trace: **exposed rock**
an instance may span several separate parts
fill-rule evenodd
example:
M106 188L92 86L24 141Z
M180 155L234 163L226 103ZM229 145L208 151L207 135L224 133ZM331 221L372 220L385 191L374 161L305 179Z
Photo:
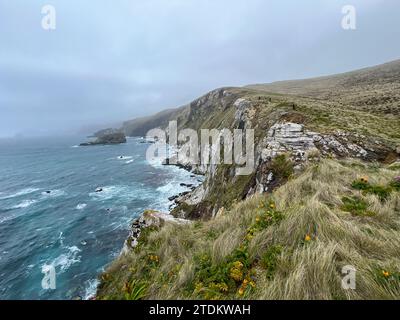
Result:
M144 228L155 227L159 228L163 226L166 222L179 223L179 224L186 223L190 223L190 221L173 217L172 215L153 210L146 210L139 218L134 220L131 226L130 233L127 239L124 244L121 254L125 254L129 252L138 245L138 242L141 232Z
M307 152L318 149L321 154L326 156L359 158L369 161L379 161L385 158L393 151L378 141L373 141L362 135L354 134L338 130L332 134L321 134L306 130L302 124L288 123L278 123L272 126L260 146L262 162L270 160L279 154L288 152L292 153L293 159L295 162L307 160L305 157Z
M310 149L315 147L314 142L314 138L317 134L313 132L306 131L302 124L291 123L279 123L272 126L260 146L261 152L261 157L262 161L269 161L279 154L289 152L293 152L297 160L304 160L305 152Z
M169 201L173 201L179 197L179 195L175 195L168 198Z
M251 128L252 126L251 120L252 120L255 114L255 110L253 107L251 102L245 99L241 98L238 98L234 103L234 107L236 107L235 119L238 129L242 129Z
M394 155L395 152L388 147L382 142L367 137L363 135L338 130L330 135L318 135L314 137L314 142L316 146L321 152L322 155L336 157L336 158L345 157L359 158L365 161L374 161L387 162L387 158L393 158L394 160L398 157Z
M190 188L194 187L193 186L193 184L181 183L180 182L180 186Z
M181 200L185 202L189 205L196 205L203 201L205 197L205 191L204 186L203 184L192 191L194 192L189 193L185 199L183 199Z
M225 212L225 208L223 207L221 207L217 212L214 217L215 218L217 218L223 216Z
M122 130L120 129L110 128L106 128L108 129L103 129L98 131L93 134L94 137L101 137L107 135L118 133L122 133Z
M301 171L306 161L319 161L321 156L328 156L336 158L342 158L346 157L359 158L366 161L382 161L391 162L395 161L397 157L393 155L394 151L387 147L382 143L369 139L362 135L337 130L337 131L331 134L321 134L306 130L303 124L285 122L283 123L277 123L270 128L266 136L257 148L258 161L259 165L256 175L256 187L251 191L261 193L270 191L277 186L272 173L269 169L268 164L277 156L283 154L287 154L293 163L295 171Z
M117 132L115 133L105 134L96 138L95 140L79 144L81 145L79 146L85 146L102 145L117 144L126 143L127 141L125 135L121 132Z

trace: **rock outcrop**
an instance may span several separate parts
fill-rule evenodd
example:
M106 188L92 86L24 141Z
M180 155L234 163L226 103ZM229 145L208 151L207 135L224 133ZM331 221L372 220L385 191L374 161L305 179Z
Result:
M81 143L80 146L85 146L104 145L119 144L127 142L125 134L121 132L115 132L113 133L106 133L97 137L97 138L92 141Z
M239 201L256 193L271 192L288 179L279 176L274 167L274 159L283 155L287 158L288 166L293 166L293 172L301 172L309 162L319 161L322 157L339 158L358 158L365 161L376 161L385 162L388 158L390 161L397 158L396 152L381 142L359 134L337 130L330 134L323 134L306 129L304 124L282 121L278 121L269 128L256 147L255 156L256 169L253 178L249 178L242 186L237 183L238 179L235 175L233 170L225 169L215 165L201 166L202 171L206 177L204 183L192 191L179 196L174 199L178 206L173 213L179 217L190 218L201 216L200 210L204 216L213 217L224 204L217 201L223 198L224 194L217 195L221 182L226 185L230 183L238 189L243 188L238 194ZM252 104L244 99L238 99L234 104L236 109L235 120L235 126L248 127L255 115ZM210 205L209 199L215 197L216 203Z
M122 255L128 253L138 245L138 241L142 231L147 228L152 227L159 228L163 226L167 222L177 223L179 224L186 223L190 223L190 221L173 217L172 215L153 210L146 210L140 217L136 219L132 222L129 235L124 244L123 248L121 252Z

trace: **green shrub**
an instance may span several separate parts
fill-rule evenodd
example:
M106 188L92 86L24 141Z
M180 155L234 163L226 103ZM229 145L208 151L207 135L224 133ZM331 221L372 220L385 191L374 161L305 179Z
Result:
M350 213L357 216L372 216L376 214L372 212L367 210L368 206L368 205L365 201L358 197L343 197L342 199L343 205L341 208L342 210Z
M397 191L400 191L400 176L396 177L395 177L393 181L390 184L391 187Z
M371 184L364 178L359 179L361 180L357 180L352 183L352 188L355 189L363 191L365 193L374 194L378 196L381 201L382 201L386 200L389 196L392 190L393 186L392 184L388 186L376 185Z
M262 256L260 262L262 267L266 269L266 275L267 279L272 279L276 269L277 265L277 261L279 256L282 252L282 247L278 245L272 245Z
M125 295L125 299L128 300L140 300L144 298L145 297L146 285L143 283L138 282L137 280L134 280L129 283L125 284L124 289L126 291Z
M287 179L293 174L294 170L293 168L293 164L291 160L287 158L285 154L281 154L283 155L279 155L272 160L270 166L271 169L276 178Z
M391 189L392 188L379 185L373 185L366 191L369 193L377 195L381 201L382 201L386 200L389 196L391 192Z
M352 188L355 189L360 190L364 190L364 191L369 189L370 188L370 184L367 181L363 180L357 180L352 183Z

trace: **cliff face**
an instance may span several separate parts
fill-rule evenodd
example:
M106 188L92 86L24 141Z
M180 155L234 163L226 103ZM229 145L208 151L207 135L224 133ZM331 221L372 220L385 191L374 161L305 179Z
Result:
M129 122L124 125L125 132L143 135L154 127L166 128L171 120L178 121L178 129L254 129L255 168L251 174L240 176L235 174L236 164L196 165L180 164L186 168L205 175L204 183L192 191L177 198L177 205L171 212L179 221L183 219L207 221L203 227L196 222L183 229L174 222L167 227L158 226L148 232L156 232L149 240L147 231L141 237L133 255L128 254L117 261L106 274L106 278L117 272L117 278L102 280L100 297L115 296L112 287L118 285L118 279L132 279L120 270L132 264L141 272L133 272L149 287L148 296L155 298L212 298L237 297L235 290L242 296L245 288L221 270L235 270L249 283L246 273L257 272L251 268L265 268L260 261L267 255L266 265L278 265L278 256L287 249L286 263L290 263L290 252L304 253L296 245L319 234L322 239L336 238L334 234L324 235L333 223L339 232L352 237L352 231L340 221L342 211L365 217L372 211L388 216L385 221L396 224L390 211L400 211L397 194L398 186L393 187L393 175L399 171L400 147L400 125L398 92L400 77L399 62L380 67L329 77L323 81L319 79L281 85L260 85L241 88L221 88L210 92L186 106ZM158 294L151 278L159 272L171 272L177 277L172 279L174 296ZM376 185L366 188L362 198L352 186L358 186L358 176L364 172L374 175ZM297 292L294 297L332 298L337 293L325 292ZM382 192L390 197L387 204L379 210L375 197ZM207 265L224 278L223 282L205 280L215 276L203 270ZM186 262L162 253L161 248L170 253L179 247L179 253L184 255ZM332 254L324 251L323 246L329 247L328 240L312 252L316 257ZM294 237L275 236L274 229L290 231ZM256 218L252 216L260 203L268 208ZM264 199L278 199L282 202L279 212L275 209L275 201L266 204ZM150 253L152 269L140 267L140 263L146 264L146 255ZM261 232L265 240L258 239L256 244L251 241L257 232ZM170 237L175 241L173 246L156 244L161 240L170 243ZM171 270L167 268L175 264L187 269ZM361 213L354 214L351 207L362 208ZM372 297L375 292L373 288L364 295ZM292 211L300 212L300 218L291 216ZM272 297L273 293L253 296L255 297ZM280 228L280 221L286 217L288 221ZM345 248L347 240L337 238ZM279 284L283 289L285 280L281 277ZM152 275L148 280L140 273ZM265 214L267 221L259 226ZM239 268L234 265L239 261L243 266ZM381 173L385 178L378 183ZM370 196L367 189L376 194ZM371 96L370 88L376 89ZM333 270L328 276L335 277ZM209 257L203 261L203 254ZM159 259L166 259L161 265ZM296 290L302 287L300 281Z
M255 129L255 158L256 168L253 173L247 176L234 176L234 165L204 166L182 166L206 174L205 183L190 194L177 199L178 205L172 212L175 216L187 218L210 218L222 207L226 207L255 193L269 192L286 181L286 173L279 173L279 166L293 166L293 172L301 171L313 158L328 157L342 158L347 157L359 158L368 161L390 162L396 159L400 150L400 120L399 116L400 104L400 60L383 65L343 74L321 78L291 81L262 85L254 85L243 88L221 88L210 92L185 106L160 112L152 116L125 122L121 130L128 135L145 135L148 130L158 127L167 128L169 121L176 120L178 124L178 129L190 128L198 131L202 129ZM278 161L283 162L276 164L274 160L279 155Z
M291 172L301 172L310 162L317 161L322 157L337 158L357 158L371 162L376 161L388 163L395 161L399 155L399 136L395 129L400 123L398 118L382 116L378 119L372 112L349 110L343 111L343 105L335 110L333 106L329 107L319 100L310 100L289 96L283 96L245 89L234 88L224 89L214 91L191 103L186 120L182 118L180 126L197 129L204 128L255 129L255 169L252 174L245 176L235 176L234 165L200 166L192 169L205 173L206 179L203 185L190 194L178 199L179 204L171 213L177 216L187 218L209 218L214 216L221 207L229 208L234 203L242 200L256 193L269 192L286 181ZM391 124L382 133L379 122ZM357 117L351 119L349 112Z

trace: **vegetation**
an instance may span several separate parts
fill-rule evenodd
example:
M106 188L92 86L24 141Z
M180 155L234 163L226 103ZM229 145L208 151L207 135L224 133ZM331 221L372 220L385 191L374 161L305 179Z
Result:
M98 294L98 299L133 299L137 298L156 299L400 299L400 259L398 255L400 244L400 193L398 189L398 172L376 165L368 165L353 161L323 160L319 163L311 166L302 174L279 188L271 195L259 195L235 204L222 215L209 221L193 222L190 226L167 223L163 228L151 230L140 241L140 249L121 257L113 263L103 275ZM357 271L357 290L344 290L341 286L342 268L347 265L353 265ZM391 190L383 199L373 186L381 186Z
M271 165L270 166L273 173L275 177L282 181L282 180L286 180L293 175L294 172L293 165L292 161L288 159L286 155L285 154L281 154L276 157L271 161Z
M304 124L307 129L334 137L340 136L340 129L350 134L342 137L348 145L364 143L370 163L346 160L324 159L322 148L306 150L307 167L302 174L294 173L294 164L288 155L278 155L262 169L274 173L273 193L247 197L256 184L257 174L235 177L233 165L218 165L205 182L207 198L195 205L183 203L173 210L171 214L197 219L187 226L169 222L160 228L148 228L142 231L138 245L132 252L118 258L102 275L97 297L101 299L383 299L400 299L400 171L398 159L400 147L399 86L400 60L381 66L329 77L251 86L243 88L224 88L215 90L183 107L165 111L151 117L133 120L124 124L124 132L133 135L144 135L148 129L167 126L169 120L178 120L178 127L197 130L250 127L255 130L255 144L259 145L273 124L287 121ZM357 290L344 290L341 285L343 266L354 266L357 273ZM213 218L214 210L223 207L222 213ZM237 104L238 100L245 101L244 107Z

